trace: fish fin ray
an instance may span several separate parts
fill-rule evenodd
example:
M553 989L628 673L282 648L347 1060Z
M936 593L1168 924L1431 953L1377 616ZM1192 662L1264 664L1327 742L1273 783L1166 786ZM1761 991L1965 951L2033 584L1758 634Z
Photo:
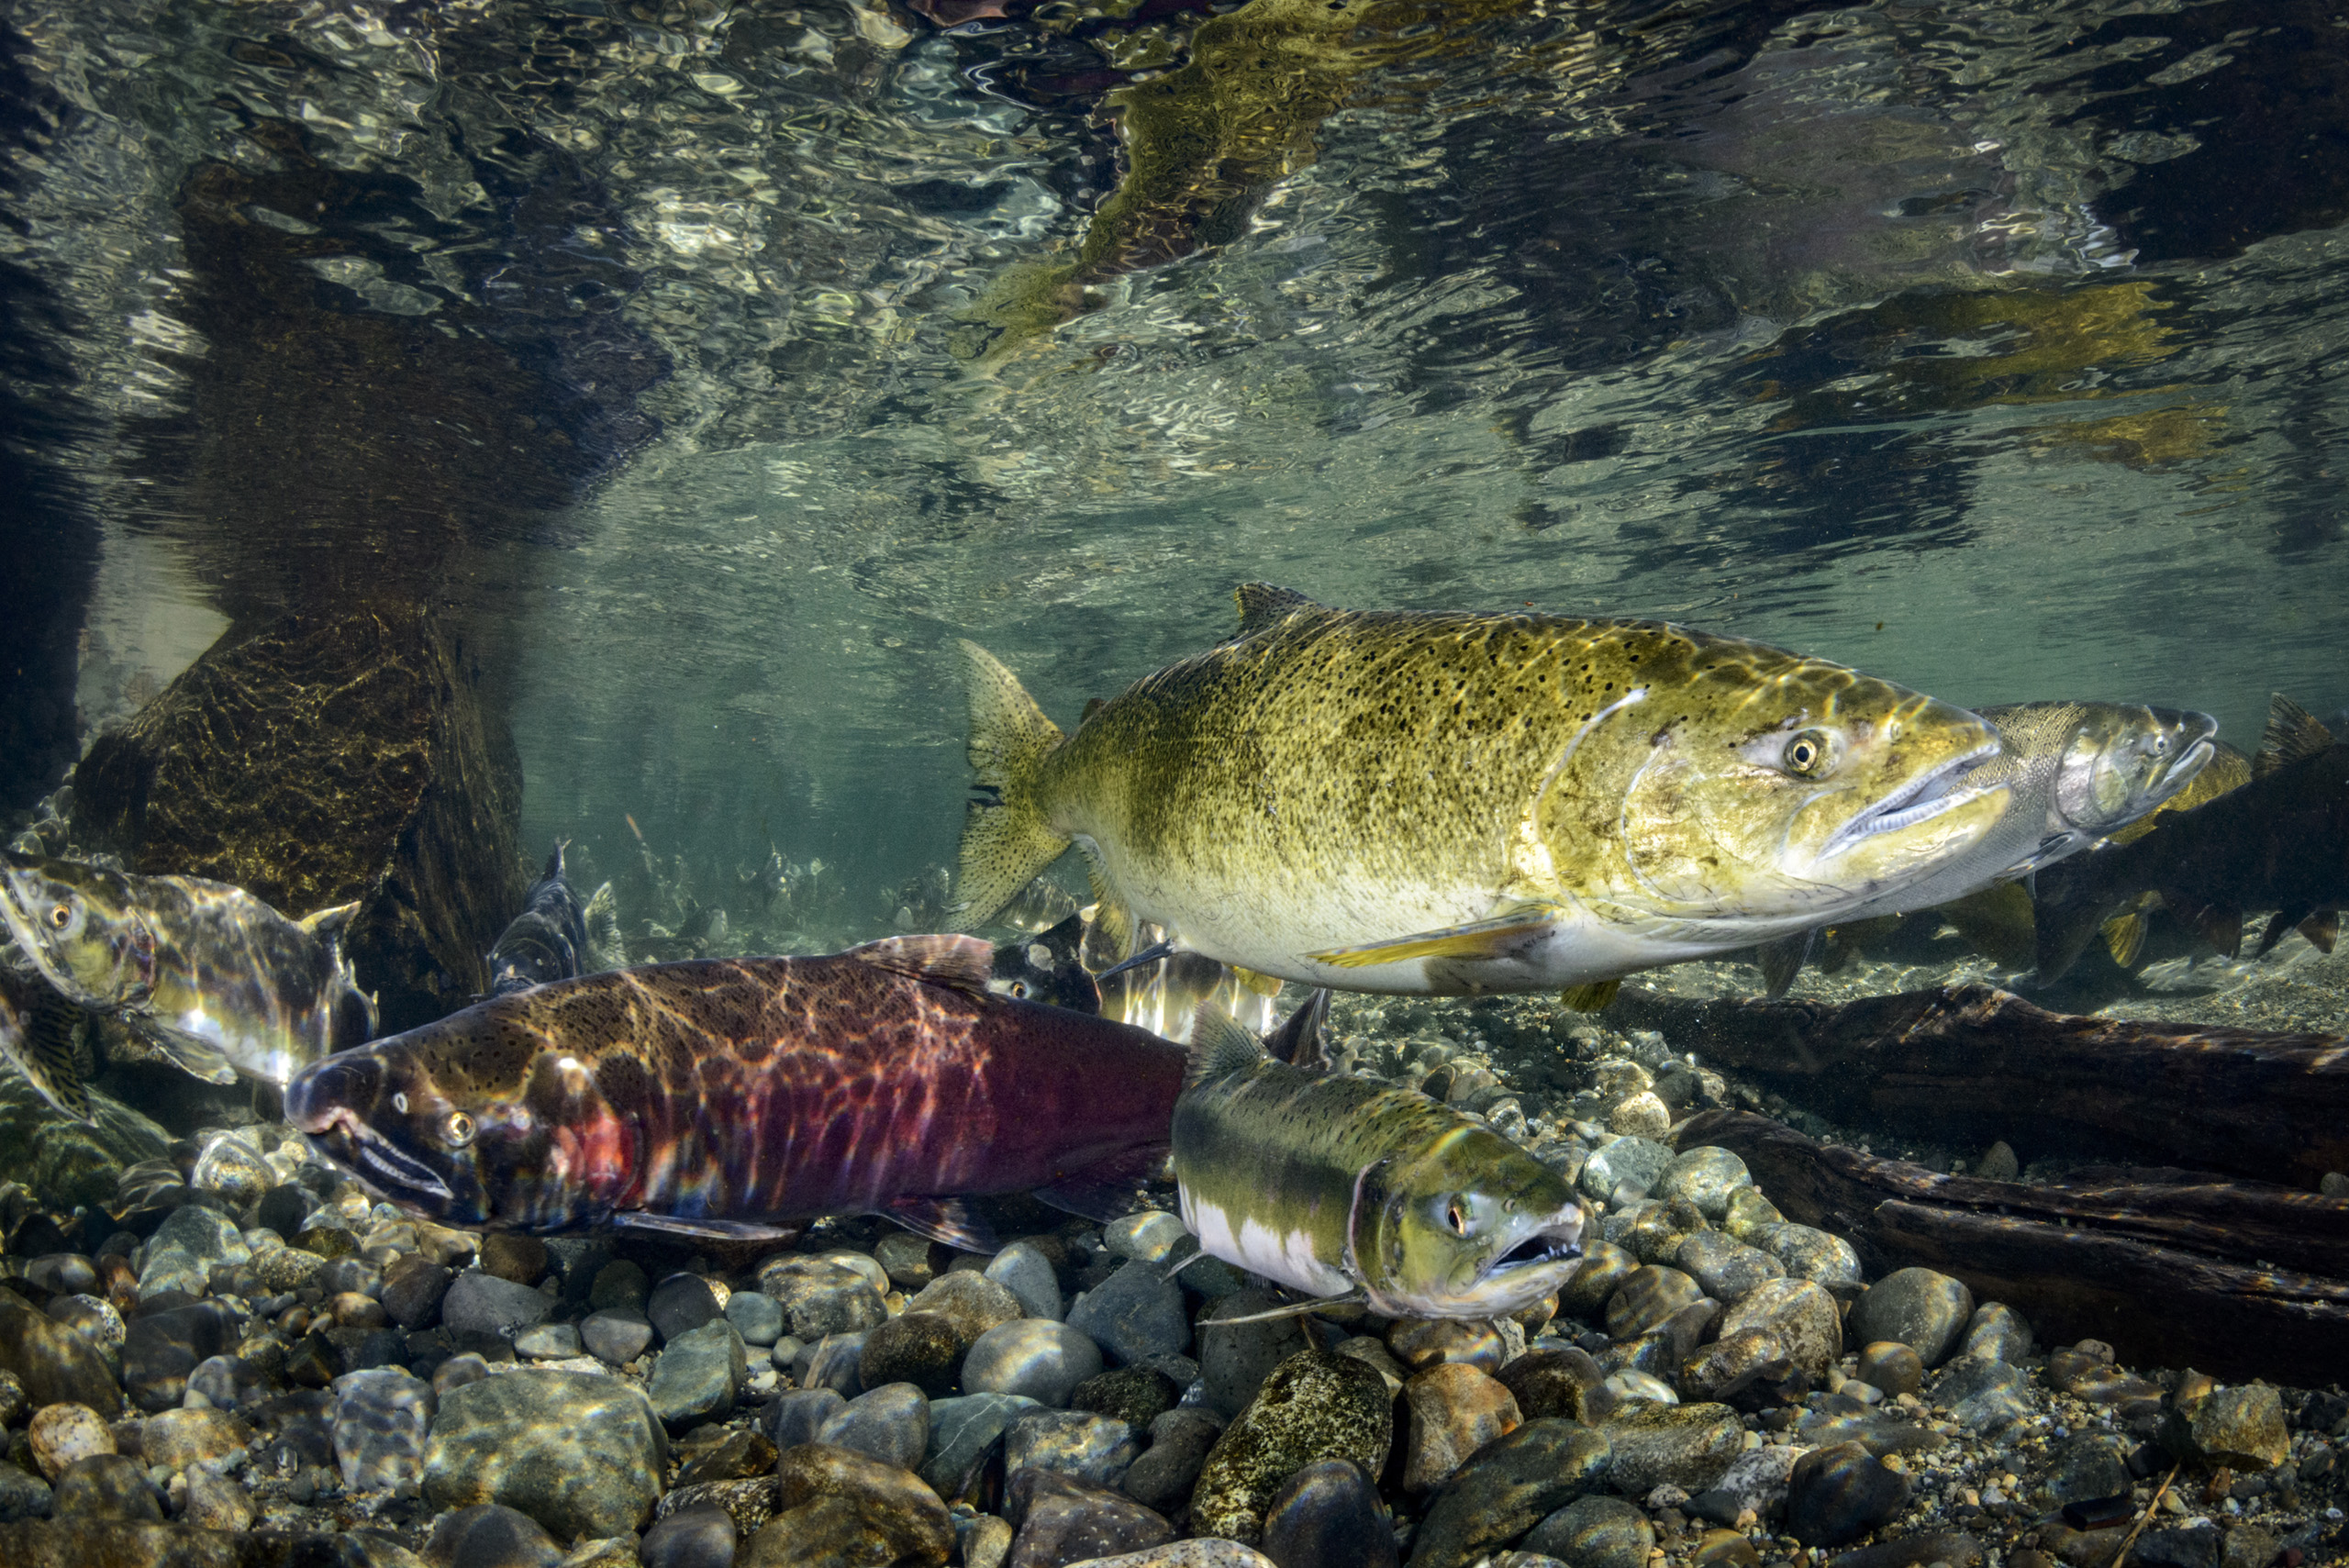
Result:
M351 921L359 909L362 901L354 900L344 904L319 909L303 917L297 923L303 930L316 940L340 943Z
M2259 751L2254 760L2254 777L2264 777L2292 763L2324 751L2333 743L2333 737L2324 724L2284 694L2272 694L2270 707Z
M2298 924L2301 934L2323 953L2329 955L2334 951L2340 927L2340 910L2329 909L2313 913Z
M2315 910L2305 905L2279 909L2271 914L2253 954L2254 958L2265 957L2280 940L2284 935L2313 916Z
M1280 977L1236 965L1229 965L1231 974L1241 986L1260 996L1269 998L1277 997L1284 983Z
M1213 1002L1202 1002L1195 1011L1185 1084L1186 1089L1245 1070L1268 1058L1265 1048Z
M2105 921L2102 931L2108 951L2117 965L2124 970L2132 969L2142 952L2146 935L2147 922L2143 914L2130 912Z
M1367 1305L1367 1293L1364 1289L1356 1288L1333 1296L1310 1298L1275 1308L1231 1318L1214 1318L1202 1320L1197 1327L1201 1330L1306 1316L1321 1309L1352 1305Z
M200 1079L216 1084L233 1084L239 1075L225 1055L215 1046L149 1018L130 1014L125 1020L137 1034L168 1056L179 1068Z
M921 981L983 995L988 995L994 953L992 946L980 938L956 934L926 934L886 938L848 949L841 956Z
M1312 962L1338 968L1360 968L1421 958L1490 961L1509 957L1526 940L1550 928L1559 912L1554 905L1530 904L1486 919L1398 938L1389 941L1324 951L1305 955Z
M1569 1010L1580 1013L1595 1013L1602 1011L1613 1003L1620 993L1624 983L1618 977L1564 988L1560 995L1561 1004Z
M22 1008L21 1029L12 1040L8 1032L0 1031L0 1054L5 1054L49 1103L60 1112L87 1126L96 1122L77 1062L74 1037L79 1009L54 995L31 998Z
M618 1228L651 1234L720 1240L789 1240L796 1238L804 1228L726 1219L654 1215L645 1210L625 1210L613 1213L608 1223Z
M986 1222L971 1212L961 1198L910 1195L896 1199L877 1211L907 1229L963 1251L985 1254L999 1251L1001 1244Z
M1070 840L1052 828L1034 796L1043 761L1063 741L1063 732L1043 714L1009 670L973 641L964 640L970 729L967 755L982 794L991 797L970 802L960 847L953 913L966 929L985 924L1066 850Z
M1041 1188L1033 1189L1031 1195L1056 1208L1104 1225L1148 1205L1147 1183L1163 1173L1170 1146L1157 1143L1122 1151Z
M582 922L587 935L590 956L598 968L607 969L625 965L626 955L612 882L607 880L590 896L581 910Z
M1239 584L1233 592L1240 616L1239 637L1246 637L1271 628L1294 613L1328 613L1328 608L1299 592L1260 581Z
M1764 976L1765 996L1775 999L1785 995L1811 955L1821 933L1820 928L1812 928L1755 946L1754 959Z
M1119 961L1130 957L1136 950L1140 927L1116 889L1097 855L1087 855L1088 881L1095 898L1090 924L1094 939Z
M1325 1029L1331 995L1328 987L1317 987L1264 1042L1265 1052L1273 1057L1300 1070L1327 1073L1333 1065L1328 1053Z

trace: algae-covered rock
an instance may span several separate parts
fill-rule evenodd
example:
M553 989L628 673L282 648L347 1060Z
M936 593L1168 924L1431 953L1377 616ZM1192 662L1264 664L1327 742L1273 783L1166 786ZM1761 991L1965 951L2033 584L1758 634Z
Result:
M1196 1532L1252 1543L1261 1535L1265 1508L1285 1480L1307 1465L1340 1459L1353 1461L1371 1475L1382 1473L1393 1432L1393 1401L1383 1377L1366 1362L1330 1351L1307 1351L1280 1363L1208 1453L1191 1502Z
M344 944L364 989L377 993L383 1029L390 1032L434 1019L488 985L483 960L524 894L518 830L521 783L518 762L502 721L485 705L451 637L422 609L377 606L329 614L303 614L225 636L125 728L100 737L76 773L76 831L122 851L141 873L204 876L239 884L291 917L357 899L362 901Z
M61 1116L18 1071L0 1058L0 1172L23 1182L50 1206L60 1208L88 1206L94 1208L110 1203L124 1172L141 1162L161 1158L168 1151L171 1136L154 1121L94 1089L88 1092L95 1125L82 1125Z

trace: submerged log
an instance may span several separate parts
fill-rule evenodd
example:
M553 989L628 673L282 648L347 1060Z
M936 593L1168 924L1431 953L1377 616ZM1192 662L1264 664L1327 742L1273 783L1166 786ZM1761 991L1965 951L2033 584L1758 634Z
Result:
M377 992L385 1032L430 1021L488 988L484 957L522 897L524 883L518 840L520 765L503 725L482 702L453 642L424 611L387 606L286 618L251 634L225 637L124 728L99 738L75 773L76 834L121 851L142 874L188 874L235 883L295 918L332 904L363 900L344 943L363 988Z
M2273 1032L2051 1013L1995 987L1970 984L1832 1004L1818 1001L1685 1000L1627 986L1607 1014L1610 1025L1659 1030L1675 1048L1763 1080L1820 1115L1931 1136L2005 1139L2021 1153L2100 1148L2127 1158L2213 1169L2312 1188L2325 1173L2349 1170L2349 1041L2339 1035Z
M1979 1299L2002 1301L2022 1314L2044 1343L2069 1343L2086 1336L2112 1343L2123 1362L2195 1366L2223 1377L2279 1376L2279 1368L2349 1365L2349 1200L2170 1170L2088 1172L2063 1184L2029 1184L1954 1176L1809 1139L1770 1118L1738 1111L1707 1111L1679 1129L1678 1147L1720 1146L1740 1155L1764 1192L1787 1218L1850 1239L1872 1276L1907 1266L1925 1266L1964 1281Z

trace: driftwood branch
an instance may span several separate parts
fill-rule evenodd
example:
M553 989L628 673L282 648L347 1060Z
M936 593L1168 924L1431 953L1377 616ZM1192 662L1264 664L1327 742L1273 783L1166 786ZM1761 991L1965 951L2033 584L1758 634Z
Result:
M2269 1032L2051 1013L1992 986L1962 985L1831 1004L1809 1000L1694 1002L1627 986L1607 1014L1610 1025L1660 1030L1673 1047L1765 1081L1820 1115L1943 1139L2005 1140L2025 1154L2091 1148L2142 1161L2195 1165L2312 1189L2325 1172L2349 1171L2349 1041L2338 1035Z
M2221 1376L2271 1375L2277 1364L2349 1365L2349 1202L2254 1183L2154 1171L2148 1180L2101 1179L2088 1184L2022 1184L1953 1176L1809 1139L1766 1117L1717 1110L1694 1118L1679 1130L1680 1147L1721 1146L1741 1155L1762 1189L1787 1218L1848 1238L1874 1273L1925 1265L1965 1282L1978 1298L2002 1301L2023 1314L2044 1341L2065 1344L2087 1336L2111 1342L2125 1361L2199 1366Z

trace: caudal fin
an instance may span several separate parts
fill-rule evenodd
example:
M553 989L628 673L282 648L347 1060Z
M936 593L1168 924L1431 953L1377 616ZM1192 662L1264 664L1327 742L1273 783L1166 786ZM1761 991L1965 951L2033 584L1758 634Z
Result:
M1035 797L1043 761L1062 742L1062 732L1045 717L1007 668L973 642L960 643L966 659L970 717L969 760L976 775L974 796L968 808L962 840L953 914L965 929L985 924L1066 850L1069 840L1053 831Z

